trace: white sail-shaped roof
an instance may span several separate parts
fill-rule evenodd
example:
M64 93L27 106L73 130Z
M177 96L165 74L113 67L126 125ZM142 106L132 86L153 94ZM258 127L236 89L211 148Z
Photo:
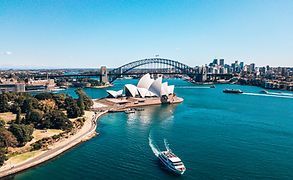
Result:
M122 96L123 90L116 91L112 90L107 90L108 95L114 98L116 98L120 96Z
M138 92L140 96L140 97L144 98L147 94L148 93L148 89L142 88L137 88Z
M163 84L162 82L161 91L161 96L166 95L170 94L169 93L168 90L168 82L164 82Z
M170 85L169 87L168 85L168 94L174 94L174 88L175 86L174 85Z
M150 74L148 73L146 74L140 78L139 83L138 81L137 87L140 88L149 89L151 85L154 81L155 80L151 79Z
M146 97L150 97L157 96L155 94L150 91L148 91L145 96Z
M156 96L160 97L161 95L162 80L162 77L160 77L156 79L151 85L149 89L149 91L150 91L156 95Z
M131 84L126 84L125 87L125 92L126 96L130 96L135 97L137 94L138 96L138 91L136 86Z

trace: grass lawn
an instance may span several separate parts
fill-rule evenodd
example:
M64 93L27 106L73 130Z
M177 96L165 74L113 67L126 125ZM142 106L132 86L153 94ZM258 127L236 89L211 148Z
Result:
M45 130L35 130L33 133L34 141L37 141L45 137L51 137L51 136L59 134L63 132L62 130L54 129L49 129Z
M0 119L4 120L7 124L9 122L16 119L16 114L14 114L11 112L7 112L5 113L0 113Z
M40 153L42 152L40 151L31 151L33 152L29 152L17 155L10 158L9 159L7 162L7 164L9 164L13 165L24 161L39 154Z

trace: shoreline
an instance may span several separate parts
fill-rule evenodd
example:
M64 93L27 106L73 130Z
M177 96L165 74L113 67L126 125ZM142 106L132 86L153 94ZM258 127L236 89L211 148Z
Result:
M88 140L92 138L96 135L96 132L97 122L100 117L105 114L109 112L108 111L100 112L96 114L95 113L94 111L90 111L95 117L87 119L86 123L89 123L90 126L88 130L83 128L88 128L84 125L79 131L79 132L64 141L54 145L47 150L45 151L40 152L38 155L28 159L13 166L9 168L5 165L0 168L0 178L3 178L23 171L41 164L45 162L54 158L79 144Z
M89 113L91 113L91 116L87 117L86 124L74 135L63 141L57 144L53 144L48 150L42 151L31 151L37 153L37 155L27 159L13 166L8 166L8 164L4 165L0 168L0 178L2 178L16 174L41 164L54 158L72 148L83 142L87 141L97 135L96 130L97 126L97 122L100 117L106 114L111 112L111 110L107 109L101 112L97 111L94 107ZM139 104L131 104L125 107L119 107L124 110L128 108L141 107L146 106L159 105L163 103L159 102L151 102ZM182 102L183 98L176 97L178 98L170 104L177 104ZM120 112L116 110L112 112ZM108 107L110 106L105 106Z

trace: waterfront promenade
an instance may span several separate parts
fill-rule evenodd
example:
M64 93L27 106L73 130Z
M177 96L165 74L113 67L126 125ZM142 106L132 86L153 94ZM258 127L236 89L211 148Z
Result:
M50 147L49 150L40 152L35 156L17 164L12 165L8 162L3 166L0 169L0 178L13 174L17 173L22 171L40 164L53 158L57 156L75 146L84 141L88 140L96 135L96 131L97 121L99 117L108 112L106 111L97 113L96 115L95 112L94 112L90 111L92 112L87 112L86 116L86 120L83 127L74 135L64 140L59 143L57 143Z

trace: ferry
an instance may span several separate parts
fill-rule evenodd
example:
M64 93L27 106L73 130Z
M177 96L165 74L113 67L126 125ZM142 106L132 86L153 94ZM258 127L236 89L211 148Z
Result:
M179 158L173 153L169 150L165 150L167 151L161 151L158 156L159 160L161 161L163 165L165 165L168 169L176 174L181 175L186 171L186 169L183 163L180 158Z
M243 93L244 92L239 89L224 89L223 92L226 93L239 94Z

